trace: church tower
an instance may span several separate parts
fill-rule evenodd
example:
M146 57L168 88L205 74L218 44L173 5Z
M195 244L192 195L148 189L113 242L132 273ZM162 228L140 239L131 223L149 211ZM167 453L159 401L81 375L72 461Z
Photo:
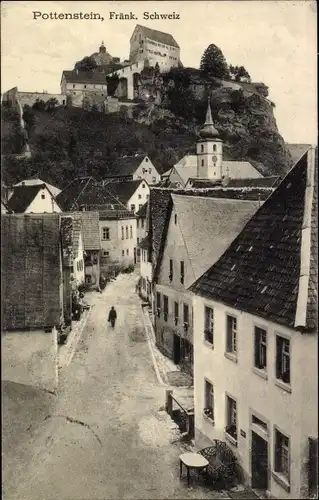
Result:
M223 175L222 169L223 157L223 142L219 137L219 133L215 128L212 119L210 103L209 101L206 115L206 119L204 125L200 131L200 138L197 144L197 177L202 179L221 180Z
M106 52L106 46L105 48L104 43L102 40L101 46L99 48L99 53L105 54Z

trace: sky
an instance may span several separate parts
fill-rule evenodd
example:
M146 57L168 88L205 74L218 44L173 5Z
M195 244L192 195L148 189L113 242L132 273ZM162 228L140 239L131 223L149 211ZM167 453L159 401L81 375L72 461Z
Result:
M275 115L279 131L287 143L317 143L317 28L316 1L301 0L193 1L97 1L55 1L14 1L2 1L1 12L2 31L1 36L1 93L17 85L20 91L46 91L59 94L62 70L72 69L76 61L97 51L103 39L109 53L124 60L128 58L130 37L136 24L171 33L181 47L181 59L184 66L198 68L202 54L209 44L213 43L221 48L228 63L245 66L254 81L263 82L269 87L269 98L276 104ZM102 19L90 20L45 20L40 16L52 13L99 13ZM143 19L143 12L162 14L175 13L176 19ZM134 14L138 19L110 19L110 12ZM34 12L42 14L35 19Z

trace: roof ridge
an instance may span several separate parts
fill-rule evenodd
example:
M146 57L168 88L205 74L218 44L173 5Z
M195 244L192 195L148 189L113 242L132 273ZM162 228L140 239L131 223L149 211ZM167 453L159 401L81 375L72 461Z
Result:
M304 209L303 220L301 232L301 238L300 267L299 286L297 298L297 302L294 327L305 327L307 320L307 305L309 289L310 265L311 241L312 208L314 195L315 169L315 149L311 146L307 151L307 180L305 192Z

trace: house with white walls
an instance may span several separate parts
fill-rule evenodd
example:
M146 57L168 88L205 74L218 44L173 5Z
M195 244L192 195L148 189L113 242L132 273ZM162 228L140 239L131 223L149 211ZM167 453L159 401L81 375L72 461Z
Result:
M13 193L7 202L7 205L10 210L15 213L60 213L61 209L53 194L49 189L46 184L37 184L35 185L23 185L14 187Z
M309 148L276 189L249 221L223 254L190 288L193 295L194 347L195 443L198 448L209 446L216 439L225 440L238 459L244 481L252 487L264 491L269 498L316 498L318 491L318 394L317 390L318 362L317 294L318 282L317 162L315 148Z

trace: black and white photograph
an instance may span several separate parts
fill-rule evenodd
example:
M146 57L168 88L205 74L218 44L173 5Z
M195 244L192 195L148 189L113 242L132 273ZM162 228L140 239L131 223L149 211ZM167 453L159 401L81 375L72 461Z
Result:
M2 483L2 500L35 500L318 499L318 264L317 3L311 0L67 1L3 1L1 7L1 294Z

